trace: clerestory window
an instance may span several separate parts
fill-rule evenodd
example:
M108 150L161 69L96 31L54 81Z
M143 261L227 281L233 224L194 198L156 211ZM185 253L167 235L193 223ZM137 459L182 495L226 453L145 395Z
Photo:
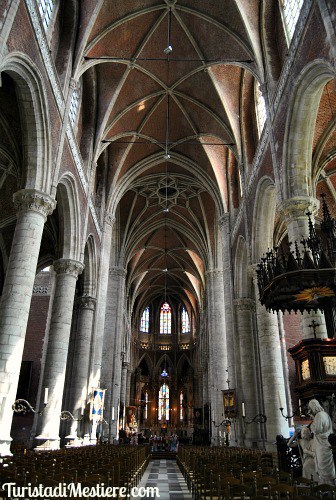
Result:
M69 110L69 116L72 126L74 126L76 122L79 104L79 91L76 89L74 89L71 98Z
M288 44L289 45L292 39L295 29L300 13L304 0L280 0L281 10L284 26Z
M146 308L143 312L140 323L140 331L145 333L149 333L149 316L150 310L149 312L149 307L146 307Z
M257 81L255 84L255 100L256 110L257 124L259 136L260 137L262 133L266 120L266 104L265 99L261 91L260 86Z
M182 329L181 327L181 333L189 333L190 331L190 325L189 316L185 308L183 306L181 316Z
M52 0L37 0L37 3L42 22L45 31L47 32L49 26L51 22L53 9L54 5L54 1Z

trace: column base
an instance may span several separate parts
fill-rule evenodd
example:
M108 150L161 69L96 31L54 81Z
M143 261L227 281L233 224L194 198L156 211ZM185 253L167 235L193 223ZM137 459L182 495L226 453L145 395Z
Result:
M73 436L67 436L64 438L69 440L67 444L64 446L67 448L73 448L82 447L83 445L83 439Z
M11 445L12 441L12 438L9 437L8 439L0 438L0 456L13 456L13 454L10 450Z
M60 440L59 436L46 436L40 435L35 437L35 439L41 443L37 445L34 449L34 451L45 451L56 450L60 449Z

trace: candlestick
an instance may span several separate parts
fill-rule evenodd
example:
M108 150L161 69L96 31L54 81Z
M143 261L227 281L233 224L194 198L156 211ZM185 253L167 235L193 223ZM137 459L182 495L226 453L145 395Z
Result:
M245 417L245 404L246 403L242 402L242 417Z
M48 401L48 388L45 388L44 395L44 405L47 405Z

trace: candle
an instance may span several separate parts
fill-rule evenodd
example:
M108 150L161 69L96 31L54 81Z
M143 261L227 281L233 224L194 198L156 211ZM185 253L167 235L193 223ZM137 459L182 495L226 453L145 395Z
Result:
M48 388L45 388L44 395L44 404L47 405L48 401Z
M85 401L83 401L82 403L81 412L82 417L84 415L85 407Z
M112 420L114 420L114 407L112 407Z
M299 399L299 407L300 409L302 405L301 404L301 399Z
M221 430L219 430L219 437L221 437Z
M245 404L246 403L242 402L242 417L245 417Z

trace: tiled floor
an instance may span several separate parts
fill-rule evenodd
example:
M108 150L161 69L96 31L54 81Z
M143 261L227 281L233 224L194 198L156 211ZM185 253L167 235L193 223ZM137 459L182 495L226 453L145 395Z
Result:
M160 496L155 496L156 499L165 500L191 500L192 498L182 474L179 468L174 460L152 460L149 464L141 481L137 487L158 487L158 492ZM154 498L149 496L145 498Z

